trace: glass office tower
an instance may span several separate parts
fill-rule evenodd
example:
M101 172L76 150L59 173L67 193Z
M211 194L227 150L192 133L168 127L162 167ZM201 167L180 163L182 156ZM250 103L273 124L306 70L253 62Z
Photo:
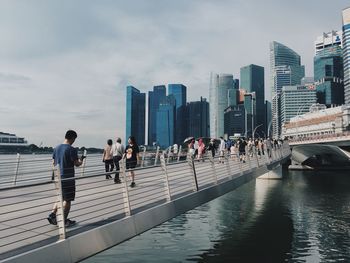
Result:
M260 135L263 130L266 134L266 130L265 109L265 96L264 91L265 93L264 84L264 67L259 66L252 64L241 68L240 71L241 89L245 90L249 93L255 92L256 98L256 125L258 126L257 131Z
M146 94L139 91L139 90L132 86L127 86L126 99L126 137L125 144L129 136L134 136L138 144L141 145L145 144L145 114Z
M187 112L188 122L187 120L188 128L188 135L196 138L203 137L209 137L209 104L206 99L201 97L200 101L196 101L187 103Z
M272 136L276 138L280 137L281 133L280 110L280 104L279 99L281 91L283 85L298 85L301 83L301 79L305 76L305 69L303 65L301 65L301 57L294 51L288 47L280 43L274 41L270 43L270 75L272 87L271 86L272 96L272 122L273 132ZM289 84L280 84L288 81L289 79Z
M181 144L188 135L187 134L187 126L185 121L186 119L187 87L182 84L169 84L168 87L168 93L169 95L173 95L175 100L175 122L176 132L175 137L174 139L177 144Z
M343 23L343 53L344 73L344 92L345 102L346 104L350 104L350 6L342 11Z
M213 138L218 138L224 135L224 111L228 106L228 90L233 89L234 85L233 75L229 74L213 74L212 72L210 80L209 94L210 114L210 136Z
M174 138L175 140L175 121L176 101L174 95L167 96L165 101L160 103L159 108L156 115L157 115L156 127L157 133L157 144L163 149L167 148L175 143Z
M153 91L149 91L148 100L148 145L153 145L157 140L157 112L161 103L164 103L166 99L166 88L163 84L158 86L153 86Z
M343 61L341 32L333 30L318 37L315 42L314 72L314 79L316 84L317 96L317 103L324 104L328 107L344 104L344 78Z

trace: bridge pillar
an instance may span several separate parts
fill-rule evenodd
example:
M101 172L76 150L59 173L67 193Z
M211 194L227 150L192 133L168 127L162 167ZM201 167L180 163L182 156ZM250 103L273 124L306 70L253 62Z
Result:
M260 179L282 179L282 167L281 165L277 167L272 170L271 170L259 177L257 178Z

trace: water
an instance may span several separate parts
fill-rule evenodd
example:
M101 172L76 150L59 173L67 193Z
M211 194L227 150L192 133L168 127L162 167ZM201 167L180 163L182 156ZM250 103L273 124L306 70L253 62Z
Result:
M90 258L83 262L350 262L350 175L345 172L310 172L291 171L285 172L283 180L255 180L230 193L185 214L179 216L145 233Z

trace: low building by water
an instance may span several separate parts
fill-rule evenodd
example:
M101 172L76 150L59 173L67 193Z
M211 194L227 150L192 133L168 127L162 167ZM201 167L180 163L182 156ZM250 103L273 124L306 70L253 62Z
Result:
M29 146L25 138L16 136L15 134L0 132L0 153L13 153L27 151L29 150L28 146Z

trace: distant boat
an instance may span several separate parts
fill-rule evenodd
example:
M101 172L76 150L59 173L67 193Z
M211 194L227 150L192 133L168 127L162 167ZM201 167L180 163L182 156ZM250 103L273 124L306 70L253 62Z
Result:
M28 151L28 143L23 137L19 137L14 134L0 132L0 153L12 153L19 152Z

